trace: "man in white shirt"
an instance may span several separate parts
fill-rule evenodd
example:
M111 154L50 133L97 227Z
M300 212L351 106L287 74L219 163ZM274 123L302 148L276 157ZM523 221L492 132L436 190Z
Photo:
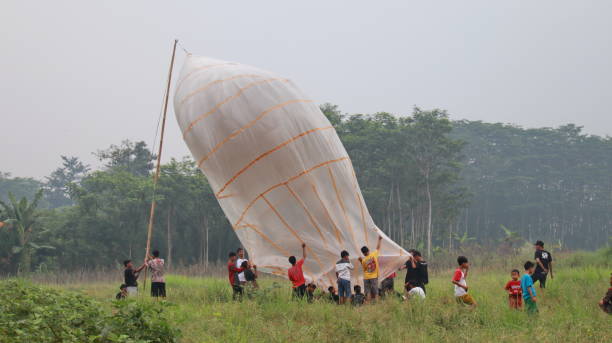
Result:
M405 289L407 293L407 298L410 299L425 299L426 297L424 290L420 287L414 285L410 282L406 282L405 287Z
M248 264L248 259L244 259L245 255L244 249L240 247L241 248L238 248L236 252L238 259L237 257L236 264L236 268L240 268L242 264L245 260ZM244 272L242 272L238 274L238 279L240 283L240 285L245 285L247 280L246 280Z
M354 267L349 258L349 253L345 250L341 252L341 258L336 264L335 268L337 279L338 288L339 304L343 304L351 298L351 271Z

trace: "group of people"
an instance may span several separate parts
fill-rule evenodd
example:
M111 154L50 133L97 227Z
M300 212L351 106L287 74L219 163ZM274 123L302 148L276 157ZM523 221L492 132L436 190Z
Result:
M151 296L157 298L166 298L166 287L164 273L164 259L160 258L160 254L158 250L154 250L151 255L147 257L142 265L135 269L132 260L126 260L123 262L124 268L124 282L120 287L120 292L116 294L116 299L123 299L127 297L135 297L138 293L138 279L142 271L146 268L151 272Z
M393 283L398 273L393 273L381 281L379 286L380 268L378 258L382 239L379 235L376 249L371 252L366 245L361 248L362 256L358 257L363 273L363 294L361 285L351 285L352 274L355 267L351 261L349 252L345 250L340 252L340 258L335 265L337 291L332 285L328 289L328 296L324 294L317 296L341 305L348 303L359 305L375 301L377 296L384 296L395 293ZM507 282L504 288L508 295L510 309L524 309L531 314L538 312L535 284L539 282L540 288L545 288L547 277L553 278L553 261L552 254L544 249L544 243L539 240L535 243L535 262L529 261L524 263L525 274L521 276L519 270L513 269L510 274L511 280ZM429 282L427 264L418 250L410 249L411 255L407 261L398 271L405 269L404 294L396 294L405 300L426 298L426 286ZM244 257L244 249L229 253L228 269L230 282L233 288L235 298L242 295L244 286L252 283L256 287L256 266L250 265ZM314 283L307 283L303 271L303 266L307 257L306 244L302 244L302 256L299 260L294 256L289 256L290 267L286 274L292 284L293 296L300 299L306 297L309 302L314 301L316 287ZM457 259L458 267L454 272L450 282L454 285L454 295L457 302L470 307L476 307L477 303L469 291L467 281L470 264L467 257L460 255ZM600 302L601 308L608 313L612 313L612 287ZM252 276L242 279L241 275L248 272Z
M245 288L250 291L258 289L257 279L258 277L257 266L249 263L248 259L245 258L245 253L243 248L238 248L236 252L230 252L227 266L230 284L232 286L234 299L240 298L244 293ZM247 293L251 295L251 292Z
M306 244L302 244L302 258L297 260L295 256L288 257L291 266L288 270L287 275L292 284L294 298L306 298L310 302L317 298L323 298L340 305L350 303L357 306L374 301L377 296L384 296L395 293L405 300L426 298L426 286L429 282L427 264L419 251L413 249L409 250L411 256L398 271L407 270L404 282L404 295L394 292L394 279L398 275L394 272L379 283L380 269L378 258L382 239L379 235L376 248L373 252L366 245L361 248L362 256L358 257L363 273L364 282L362 291L361 285L351 285L352 274L355 267L351 261L348 251L344 250L340 252L340 258L335 265L335 272L337 279L337 289L331 286L327 289L328 294L314 295L317 287L314 283L306 283L303 271L304 262L307 257ZM511 309L524 309L529 313L538 313L535 283L539 282L539 288L544 289L549 275L554 278L552 254L544 249L544 243L539 239L535 244L535 263L531 261L524 262L524 273L521 277L518 269L513 269L510 274L511 279L503 286L508 295L508 302ZM138 295L138 279L142 271L147 267L151 275L151 296L157 298L166 298L166 286L164 274L164 262L158 250L154 250L139 267L135 268L131 260L124 260L124 281L116 298L121 299ZM234 299L242 298L246 288L247 294L259 288L257 281L258 277L257 266L250 263L245 257L244 248L239 248L234 252L230 252L227 265L229 280L232 287ZM454 285L454 296L458 303L472 307L478 306L476 302L469 292L467 281L470 265L467 257L460 255L457 259L458 267L454 272L450 282ZM598 304L604 312L612 314L612 287ZM612 286L612 274L609 282Z

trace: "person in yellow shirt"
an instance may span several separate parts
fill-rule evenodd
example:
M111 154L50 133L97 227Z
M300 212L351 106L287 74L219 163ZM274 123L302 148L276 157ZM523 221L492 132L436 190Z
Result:
M369 294L373 301L378 293L379 262L378 261L379 252L381 245L382 237L379 235L376 250L370 253L368 246L362 246L361 251L365 257L359 257L359 261L361 262L363 268L364 276L364 281L365 297L367 301Z

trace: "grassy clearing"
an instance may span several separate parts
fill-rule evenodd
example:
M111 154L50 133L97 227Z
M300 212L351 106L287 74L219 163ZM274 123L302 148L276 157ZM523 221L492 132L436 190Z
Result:
M468 280L470 292L480 305L474 310L463 308L455 303L450 282L451 270L440 271L431 276L428 288L428 298L425 302L403 303L391 298L376 304L355 308L348 306L342 307L321 301L313 304L291 301L288 281L270 278L261 280L263 291L256 297L239 302L232 302L228 279L216 277L202 278L171 275L167 279L169 309L171 321L182 330L182 342L343 342L469 341L488 342L494 341L515 342L536 341L540 342L569 341L608 342L612 340L612 317L600 311L596 304L607 289L610 276L610 260L590 260L590 254L578 258L569 257L557 269L555 279L550 281L546 290L538 294L540 311L539 316L529 317L525 313L509 310L503 287L509 276L509 270L494 271L490 268L473 270ZM96 282L54 286L81 292L110 304L118 284ZM137 301L151 301L148 297L143 296ZM592 266L584 266L584 260L593 262ZM395 282L398 289L400 282Z

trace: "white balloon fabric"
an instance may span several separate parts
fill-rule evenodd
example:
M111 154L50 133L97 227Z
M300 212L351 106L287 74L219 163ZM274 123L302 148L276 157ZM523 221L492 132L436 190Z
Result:
M335 267L342 250L347 250L354 265L353 282L362 283L363 271L357 259L361 255L360 248L365 245L374 251L379 234L383 238L379 261L381 277L385 277L397 270L407 259L409 254L376 227L367 210L349 157L333 127L314 101L306 96L289 80L266 71L242 64L189 55L176 85L174 101L175 112L183 137L199 167L206 176L223 210L241 242L260 271L287 277L288 257L292 255L301 258L301 243L307 243L307 257L303 269L307 281L326 287L336 284Z

